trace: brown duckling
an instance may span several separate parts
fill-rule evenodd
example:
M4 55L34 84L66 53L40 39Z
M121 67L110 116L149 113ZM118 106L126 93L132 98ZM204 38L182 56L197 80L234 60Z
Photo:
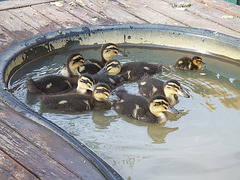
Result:
M117 55L126 57L127 55L119 49L117 45L112 43L105 43L107 44L103 44L101 48L101 60L92 59L86 60L85 64L78 68L80 69L78 69L79 73L81 73L95 74L99 71L105 66L106 62L108 62L112 57Z
M43 108L44 107L50 109L55 109L68 112L77 111L79 112L93 110L97 110L110 109L111 107L111 103L109 99L108 98L111 91L111 89L107 84L103 83L98 83L95 87L92 95L87 95L75 93L71 93L54 95L43 95L39 96L40 102Z
M177 80L172 79L165 82L155 78L151 78L147 76L144 76L139 83L139 92L144 96L148 98L150 98L156 95L160 95L165 96L168 100L169 103L173 106L178 103L178 95L182 97L189 98L190 96L185 92L180 84Z
M123 89L121 89L116 91L116 95L121 99L118 101L114 101L113 105L114 109L117 113L125 115L136 119L143 122L152 123L163 123L167 121L168 117L165 111L169 111L175 114L179 113L175 108L171 106L165 96L155 96L151 98L149 102L144 98L140 96L129 94Z
M81 75L80 75L78 80L77 81L77 87L75 87L75 86L69 89L68 89L62 93L72 93L87 94L92 95L93 86L95 83L95 82L92 76L88 74L83 74Z
M29 79L27 83L27 86L28 92L35 94L52 94L62 92L68 89L73 87L77 84L77 80L79 76L76 69L84 63L84 59L82 55L80 54L74 54L70 56L69 56L67 60L67 62L66 69L68 74L67 76L69 77L65 77L60 75L49 75L39 79L35 81L33 79Z
M76 53L71 55L67 58L66 65L64 65L61 69L61 73L64 77L68 77L79 76L78 68L83 65L85 60L84 61L84 57L80 54Z
M110 59L106 64L97 74L92 75L96 83L101 82L103 82L107 84L113 89L117 87L122 84L123 84L124 80L124 79L121 74L120 76L119 73L121 70L121 65L119 61L114 59Z
M191 58L186 56L186 57L179 58L175 64L172 66L174 67L181 70L200 70L202 68L202 64L206 64L202 61L202 58L198 56L195 56Z
M137 81L141 79L144 75L153 75L162 71L162 65L161 63L155 64L144 62L126 62L128 63L124 63L121 67L121 71L120 74L124 77L125 81Z

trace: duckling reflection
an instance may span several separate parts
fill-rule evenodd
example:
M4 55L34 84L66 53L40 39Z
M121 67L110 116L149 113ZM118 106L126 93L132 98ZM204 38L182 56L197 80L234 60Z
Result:
M150 124L148 127L147 131L149 135L156 144L166 143L166 140L165 139L169 133L171 133L179 129L178 127L172 128L166 127L161 124L154 124L156 125Z
M94 111L93 114L92 118L93 122L96 126L96 128L101 129L107 129L108 127L108 125L109 127L111 123L116 121L115 112L114 115L111 115L111 111L113 110L106 111L108 112L101 110L97 110L99 111ZM105 114L107 113L110 112L110 116Z

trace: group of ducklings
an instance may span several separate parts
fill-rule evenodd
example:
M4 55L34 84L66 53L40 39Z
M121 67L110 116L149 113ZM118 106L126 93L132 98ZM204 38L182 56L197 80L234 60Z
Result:
M144 62L129 62L122 64L117 60L111 58L117 55L124 56L128 56L120 50L116 44L110 43L105 43L101 49L101 60L91 59L86 60L81 54L72 54L67 58L66 65L62 67L61 75L50 75L35 81L30 78L27 84L28 93L39 94L40 103L43 107L51 109L57 109L63 111L84 111L106 109L111 109L112 106L117 113L132 117L140 121L151 123L158 123L165 122L167 118L166 110L176 114L180 113L173 106L178 103L178 95L182 97L189 98L190 96L185 92L180 84L177 80L172 79L168 81L164 82L159 79L149 77L152 75L162 71L162 64L160 63L156 64ZM201 58L195 55L193 58L185 57L178 59L176 63L172 66L182 70L200 70L203 63ZM141 96L130 94L123 88L114 89L123 84L138 81L138 85ZM109 98L110 93L114 91L118 99L111 102Z

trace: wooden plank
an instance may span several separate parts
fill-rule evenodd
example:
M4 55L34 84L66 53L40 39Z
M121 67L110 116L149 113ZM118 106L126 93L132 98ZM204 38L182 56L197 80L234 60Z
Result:
M240 17L240 6L238 5L236 5L232 3L224 1L208 0L195 0L198 2L203 3L213 8L218 9L225 12L230 14L234 16Z
M223 33L237 37L239 36L239 33L228 28L222 26L215 22L210 21L197 15L187 11L177 10L179 9L173 8L171 7L170 3L169 3L162 1L155 0L151 0L151 2L150 4L148 0L139 0L138 4L147 5L152 9L165 15L183 23L187 26L197 28L209 29L210 30Z
M118 6L130 13L133 14L150 23L160 24L175 25L183 26L185 25L172 19L171 18L159 13L159 12L154 11L147 6L149 5L140 5L137 3L132 1L124 0L117 0L110 3L112 3L116 6Z
M84 0L84 2L86 5L88 7L92 9L97 12L101 12L100 13L108 18L113 19L117 22L120 23L148 23L148 22L136 16L129 13L114 5L108 1L104 0L98 1L100 0Z
M31 180L35 180L40 179L35 176L35 175L31 173L27 170L20 164L15 161L9 156L7 154L0 150L0 170L1 178L2 180L13 179L18 179Z
M71 5L69 4L73 2L72 0L65 0L64 6L63 8L70 13L75 15L77 17L84 21L90 25L106 24L110 24L117 23L115 20L108 18L99 13L94 11L83 4L83 3L81 4L77 2L74 2L77 4L73 5Z
M90 162L81 154L74 149L68 143L64 141L57 135L51 131L32 121L16 114L16 112L7 106L0 102L0 108L2 111L0 114L0 119L10 126L18 133L37 147L43 152L57 161L65 167L84 179L94 180L95 179L105 179L102 175L94 165ZM1 145L0 148L1 150Z
M224 18L224 16L231 16L230 14L226 14L228 13L222 11L205 5L195 1L196 0L188 0L189 3L191 3L191 6L185 9L188 11L202 17L207 19L213 22L215 22L223 26L239 33L240 33L240 18L232 16L232 18ZM165 2L172 3L177 3L180 1L176 0L164 0ZM239 10L240 12L240 8L239 6Z
M13 45L17 43L19 41L14 40L13 38L8 35L10 34L7 34L4 30L4 26L3 28L0 24L0 54L9 48Z
M3 26L5 30L6 33L14 39L18 41L21 41L36 35L40 33L39 32L29 25L25 23L18 18L14 16L14 15L7 11L0 11L0 18L1 26Z
M0 2L0 11L3 10L14 9L22 7L25 7L31 5L38 4L46 2L50 2L54 0L36 0L32 1L26 0L6 0L8 1L4 1Z
M9 12L13 14L13 15L17 17L27 24L31 25L32 27L36 29L41 33L45 33L64 28L61 26L60 26L54 22L49 19L45 16L34 9L30 7L23 7L25 8L21 8L9 10Z
M44 4L34 5L31 7L33 8L37 11L46 16L54 22L65 28L72 28L77 26L86 25L87 23L85 22L73 15L64 10L62 7L57 7L56 5L48 3Z
M39 149L32 144L24 138L18 134L16 132L0 121L0 146L3 151L8 153L13 159L20 163L27 169L41 179L81 179L60 164L50 157L45 154L41 149Z

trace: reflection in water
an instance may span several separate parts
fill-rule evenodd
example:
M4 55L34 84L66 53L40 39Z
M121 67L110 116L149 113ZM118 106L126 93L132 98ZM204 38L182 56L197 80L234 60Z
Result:
M177 130L178 130L178 127L172 128L166 127L160 124L152 124L148 126L148 133L150 137L151 137L154 142L155 143L159 143L157 144L164 143L165 143L165 139L167 135L168 134Z
M200 72L186 72L178 70L176 70L176 73L170 73L168 77L176 79L182 82L183 86L190 91L191 91L199 95L205 99L205 103L199 103L210 111L216 110L217 108L216 104L213 102L212 98L218 98L218 99L225 107L240 110L240 97L239 93L240 85L240 81L238 80L234 80L234 82L231 78L227 78L211 71L206 70L206 76L202 76ZM181 76L178 75L180 74Z
M134 60L156 62L161 61L166 67L163 72L153 76L164 80L175 79L179 81L183 87L191 96L191 98L179 98L179 103L175 107L181 112L177 116L168 112L169 120L164 124L147 124L128 117L117 115L114 110L102 111L93 111L81 113L67 113L56 111L52 111L41 108L37 96L27 93L25 84L29 76L36 79L48 74L57 73L60 66L64 63L66 58L71 52L66 52L51 56L43 63L37 61L30 67L25 67L14 75L11 81L10 87L16 97L33 109L58 125L95 152L112 166L126 179L162 179L196 179L197 176L201 179L239 179L240 145L239 141L240 131L239 111L240 109L240 87L239 66L228 65L214 59L216 57L202 57L207 64L207 67L201 75L199 71L182 71L169 68L177 58L187 55L184 52L179 52L157 49L159 50L132 48L127 48L129 59L119 59L123 62ZM87 58L96 58L100 51L90 49L80 52ZM134 94L138 93L138 87L136 82L123 85L129 92ZM189 57L196 54L189 53Z

